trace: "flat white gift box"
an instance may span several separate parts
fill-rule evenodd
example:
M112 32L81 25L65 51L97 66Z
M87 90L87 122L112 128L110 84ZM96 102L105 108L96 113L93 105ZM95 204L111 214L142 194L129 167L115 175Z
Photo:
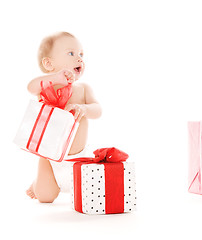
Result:
M106 209L106 203L107 201L105 191L105 187L107 183L105 181L105 164L93 164L83 163L81 167L81 187L82 199L81 197L82 204L82 208L81 212L88 214L107 214ZM136 210L136 192L135 171L135 167L133 162L123 162L124 188L124 208L123 212L130 212ZM74 187L75 189L74 176L73 166L72 164L71 173L71 188L72 208L76 210L75 204ZM116 188L120 188L120 184L117 184ZM112 212L115 213L117 212Z
M59 108L50 106L43 103L32 100L30 101L21 124L14 140L14 142L21 148L30 152L49 159L57 161L63 161L67 156L69 151L78 127L78 122L75 121L74 116L70 112L63 110Z

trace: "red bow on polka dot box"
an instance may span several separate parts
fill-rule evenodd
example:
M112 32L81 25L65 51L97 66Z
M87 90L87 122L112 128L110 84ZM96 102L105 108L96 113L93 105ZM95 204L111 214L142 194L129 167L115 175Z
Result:
M82 213L91 214L110 214L128 212L135 210L136 206L136 196L135 175L134 162L125 162L129 155L115 148L102 148L94 151L95 158L85 158L73 159L76 161L72 167L72 179L71 184L72 194L72 205L75 210Z

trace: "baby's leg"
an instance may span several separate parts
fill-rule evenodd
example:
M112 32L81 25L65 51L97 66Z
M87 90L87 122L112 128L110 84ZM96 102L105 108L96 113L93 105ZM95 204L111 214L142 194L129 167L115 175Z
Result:
M37 198L40 202L46 203L50 203L54 201L57 197L60 191L60 189L57 184L55 179L53 171L49 161L48 160L44 158L40 158L39 160L38 171L37 179L36 180L27 191L27 194L31 197L33 198ZM30 194L28 194L28 190L30 193ZM33 190L33 193L31 193L32 192Z

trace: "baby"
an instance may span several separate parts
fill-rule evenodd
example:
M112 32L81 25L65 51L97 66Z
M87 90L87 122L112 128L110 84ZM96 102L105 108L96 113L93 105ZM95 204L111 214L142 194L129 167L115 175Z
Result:
M28 85L29 92L39 97L40 99L41 85L40 86L41 81L51 81L55 90L56 90L72 82L72 87L73 93L66 106L65 110L69 111L73 110L75 112L74 117L79 119L79 127L71 147L69 154L69 158L81 157L85 157L85 148L87 140L88 126L88 119L95 119L101 116L101 107L95 98L91 88L86 84L77 82L84 72L85 66L83 59L83 50L80 43L72 34L65 32L61 32L52 36L45 38L42 42L39 49L38 59L40 68L44 73L48 73L47 75L33 79ZM70 166L68 162L54 162L41 157L39 161L37 178L26 192L31 198L37 198L40 202L49 203L53 202L61 191L68 191L68 183L69 179L64 179L69 177L66 165Z

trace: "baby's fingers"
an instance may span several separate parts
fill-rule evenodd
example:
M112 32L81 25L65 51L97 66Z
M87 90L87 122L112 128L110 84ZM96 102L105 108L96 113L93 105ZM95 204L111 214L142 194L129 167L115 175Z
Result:
M73 110L74 108L75 110L75 105L73 104L70 104L66 105L66 106L64 110L69 111Z
M79 122L84 115L84 112L80 106L76 104L68 104L65 108L65 110L70 111L72 111L73 109L74 114L73 114L75 119Z
M68 82L71 83L75 80L75 76L72 72L68 71L66 71L65 74L65 76Z
M78 120L76 121L80 121L81 117L80 116L81 110L78 108L75 109L74 118Z
M78 121L76 122L80 122L80 121L85 114L81 111L80 111L77 117L78 118L74 118Z

